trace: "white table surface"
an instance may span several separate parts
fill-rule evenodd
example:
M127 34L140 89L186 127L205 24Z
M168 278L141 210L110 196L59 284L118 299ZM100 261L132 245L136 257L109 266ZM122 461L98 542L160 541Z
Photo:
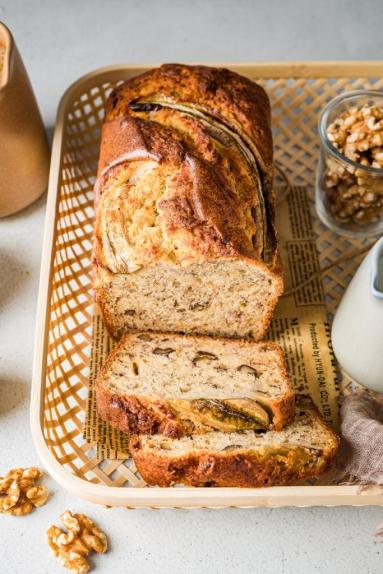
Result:
M13 31L33 83L47 126L51 131L59 98L69 84L93 68L116 63L168 61L230 61L296 59L379 59L383 53L383 4L379 1L318 1L269 0L260 2L190 0L186 2L151 0L116 1L0 0L0 17ZM382 572L381 546L374 543L374 530L383 518L383 510L377 507L288 509L160 511L104 509L70 496L49 478L46 482L53 496L47 505L25 518L0 516L0 570L2 574L37 574L63 572L46 546L45 529L67 508L86 513L95 519L109 535L112 547L107 555L93 558L98 573L218 573L305 573L364 574ZM0 221L0 473L14 466L38 465L39 461L30 436L28 413L35 316L45 205L45 197L20 213Z

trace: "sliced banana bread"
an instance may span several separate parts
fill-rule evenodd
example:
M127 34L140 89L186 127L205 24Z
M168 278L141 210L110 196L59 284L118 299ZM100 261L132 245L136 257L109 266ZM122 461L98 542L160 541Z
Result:
M293 423L281 431L269 431L263 434L248 430L237 432L221 432L217 431L174 439L158 435L143 435L131 437L131 448L136 466L146 482L151 485L168 486L179 483L195 486L248 487L257 487L288 484L298 480L321 474L330 467L334 460L337 451L339 440L333 431L325 425L311 399L301 396L297 398L295 419Z
M169 64L133 78L118 87L109 98L102 132L98 176L95 191L97 207L93 258L96 296L109 331L115 339L132 330L151 330L261 339L266 333L273 310L283 289L274 223L273 170L269 100L263 88L248 79L226 69Z
M214 339L203 336L184 336L175 334L147 333L129 333L116 345L99 375L96 385L98 414L123 432L159 433L173 437L216 430L231 432L236 430L281 428L294 418L294 392L287 376L282 349L273 342L258 343L245 340Z

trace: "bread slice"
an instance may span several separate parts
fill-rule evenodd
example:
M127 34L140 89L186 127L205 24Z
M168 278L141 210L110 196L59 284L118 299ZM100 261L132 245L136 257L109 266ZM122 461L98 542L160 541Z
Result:
M207 67L170 64L133 78L117 87L109 97L102 131L98 175L95 191L97 207L93 256L96 296L110 334L117 339L131 330L147 330L231 337L261 339L265 336L273 311L283 290L283 283L274 222L273 169L269 100L262 87L229 70Z
M159 433L166 436L175 437L218 430L226 432L248 429L261 430L272 428L280 429L294 418L294 392L287 376L282 349L274 342L255 343L251 341L219 339L171 334L142 332L128 334L117 344L100 373L96 385L98 415L123 432Z
M99 266L95 266L95 287L97 298L107 328L112 337L118 340L126 333L133 330L148 330L229 337L248 338L259 340L265 335L276 303L282 291L282 280L275 274L271 276L268 270L250 259L242 258L227 258L223 260L197 263L182 268L164 263L142 269L136 273L114 274Z
M271 431L261 434L250 430L230 433L213 432L173 439L159 435L142 435L132 437L130 442L134 462L145 481L151 485L168 486L179 483L195 486L247 487L257 487L288 484L292 482L321 474L329 468L334 461L338 446L339 440L335 433L325 425L311 399L301 396L297 398L295 419L293 423L281 431Z

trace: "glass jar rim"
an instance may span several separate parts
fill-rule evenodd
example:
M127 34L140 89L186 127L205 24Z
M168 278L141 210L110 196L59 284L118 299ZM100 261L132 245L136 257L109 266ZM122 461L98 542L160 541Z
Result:
M373 90L365 90L361 89L344 93L337 96L328 102L322 111L319 118L318 127L321 143L326 147L327 151L337 158L337 159L346 163L356 169L359 169L367 173L383 176L383 168L378 168L371 166L365 166L352 160L337 150L337 149L328 138L326 128L328 117L331 112L341 103L351 100L363 97L381 98L383 103L383 91Z

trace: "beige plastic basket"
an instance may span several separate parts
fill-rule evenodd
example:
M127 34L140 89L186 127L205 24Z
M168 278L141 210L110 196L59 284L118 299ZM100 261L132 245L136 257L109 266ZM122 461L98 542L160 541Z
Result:
M383 504L380 488L360 489L356 486L296 486L253 489L223 488L167 488L145 487L131 461L97 459L95 448L83 440L83 430L88 382L93 304L90 257L93 221L93 188L98 156L99 130L108 93L115 84L152 66L118 66L98 70L80 79L67 90L60 103L54 137L42 260L31 401L31 423L33 436L41 460L58 483L75 495L107 506L144 507L265 507L323 505L362 505ZM266 87L272 103L275 149L275 156L293 183L306 186L311 198L318 150L316 127L318 114L327 101L342 91L360 88L383 88L383 62L324 63L273 63L225 65L260 82ZM361 241L340 238L327 229L315 217L314 224L321 264L326 265L347 250L361 247ZM332 313L359 260L355 259L328 270L323 277L328 311Z

